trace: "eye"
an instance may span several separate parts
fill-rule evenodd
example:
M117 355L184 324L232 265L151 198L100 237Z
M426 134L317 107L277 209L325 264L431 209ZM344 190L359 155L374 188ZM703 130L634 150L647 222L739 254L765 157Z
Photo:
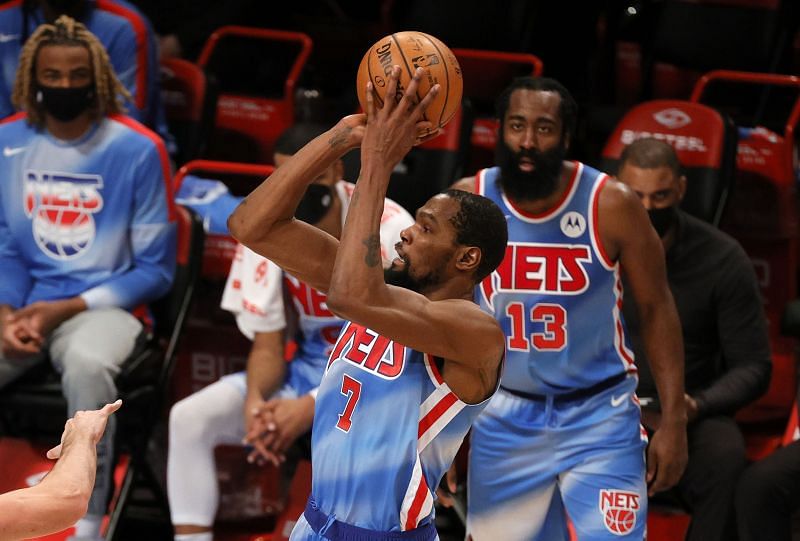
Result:
M546 126L540 126L538 127L538 131L543 134L548 134L552 133L553 129L551 126L550 126L544 125Z

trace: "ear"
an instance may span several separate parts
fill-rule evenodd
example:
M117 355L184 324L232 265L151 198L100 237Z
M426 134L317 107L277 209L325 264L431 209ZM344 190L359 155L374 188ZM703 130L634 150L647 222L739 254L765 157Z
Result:
M679 202L682 201L686 192L687 184L687 179L685 175L681 175L678 180L678 198Z
M458 248L456 255L456 268L460 271L472 274L475 272L482 259L482 255L481 250L477 247L470 246L466 247Z

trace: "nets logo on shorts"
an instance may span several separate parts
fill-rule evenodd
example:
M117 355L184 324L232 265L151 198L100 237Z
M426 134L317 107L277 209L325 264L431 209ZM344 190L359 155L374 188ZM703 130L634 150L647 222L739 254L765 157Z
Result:
M104 186L101 176L28 170L25 174L24 206L26 215L32 220L32 230L35 241L44 254L54 259L67 260L78 257L87 251L94 241L96 233L95 221L92 215L103 208L103 200L99 190Z
M607 489L600 490L599 501L599 508L602 515L605 527L613 534L621 536L626 535L633 531L636 524L637 513L640 508L639 501L640 497L638 493L627 491Z

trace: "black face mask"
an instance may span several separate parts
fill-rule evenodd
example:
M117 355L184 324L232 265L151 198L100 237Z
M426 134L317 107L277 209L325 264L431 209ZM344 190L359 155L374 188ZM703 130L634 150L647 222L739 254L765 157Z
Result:
M319 184L311 184L308 187L295 212L295 218L310 224L315 224L325 216L330 209L333 202L333 192L331 187Z
M66 14L75 18L83 14L86 10L86 0L46 0L46 3L56 15Z
M94 90L94 85L90 84L83 87L49 87L41 85L38 86L36 97L36 102L42 105L45 111L58 120L63 122L67 122L73 120L93 105L95 95Z
M670 205L669 207L649 209L647 212L650 220L659 237L664 237L675 222L677 218L677 214L676 207Z

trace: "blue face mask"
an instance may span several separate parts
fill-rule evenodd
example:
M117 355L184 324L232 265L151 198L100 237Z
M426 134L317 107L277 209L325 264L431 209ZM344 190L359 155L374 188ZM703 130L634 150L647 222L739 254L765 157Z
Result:
M73 120L88 109L94 102L95 93L93 83L82 87L50 87L38 85L36 96L36 102L42 106L46 112L59 121L66 122Z
M677 214L676 207L672 206L667 207L650 209L647 211L651 223L659 236L663 238L675 222L677 218Z

